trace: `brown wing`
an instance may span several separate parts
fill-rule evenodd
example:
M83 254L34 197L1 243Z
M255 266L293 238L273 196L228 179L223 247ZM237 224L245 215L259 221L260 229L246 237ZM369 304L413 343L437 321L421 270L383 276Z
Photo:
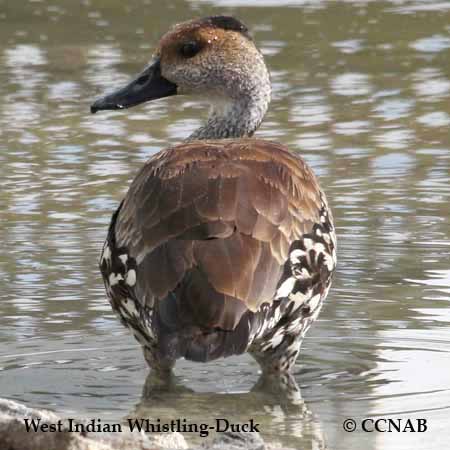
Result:
M260 140L242 139L238 141L229 140L192 142L163 151L149 160L134 180L120 210L115 227L117 246L124 247L137 264L136 298L148 307L158 309L168 296L176 297L178 320L209 329L233 330L246 311L256 311L262 302L272 302L291 243L310 230L319 219L320 191L315 177L302 159L292 154L279 144ZM172 311L161 308L161 315L169 316Z

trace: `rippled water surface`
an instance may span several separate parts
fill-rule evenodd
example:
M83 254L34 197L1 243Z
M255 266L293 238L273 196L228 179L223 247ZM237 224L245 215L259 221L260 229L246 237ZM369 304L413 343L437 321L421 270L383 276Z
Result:
M268 441L295 448L364 449L437 449L450 441L450 115L450 1L264 1L236 0L155 2L150 0L18 1L0 0L0 341L0 395L71 416L90 416L116 421L126 416L207 418L221 416L238 419L257 418ZM258 136L283 142L303 155L317 173L334 209L339 239L339 266L332 290L318 322L308 334L294 374L304 400L288 406L277 398L251 391L258 378L256 364L247 356L201 365L181 361L177 366L178 394L149 400L143 388L147 372L140 350L109 309L97 268L97 259L110 217L135 173L148 156L188 135L205 116L205 106L177 97L124 111L91 116L88 105L99 93L128 79L144 66L158 37L174 22L219 12L233 13L249 25L270 66L274 88L274 100ZM345 418L427 418L429 430L425 433L345 433L341 427Z

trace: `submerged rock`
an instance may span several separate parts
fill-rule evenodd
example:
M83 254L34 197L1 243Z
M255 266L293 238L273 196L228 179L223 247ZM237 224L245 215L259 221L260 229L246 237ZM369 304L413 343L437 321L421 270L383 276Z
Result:
M176 450L189 448L182 434L174 432L170 433L153 434L125 431L119 433L71 431L70 424L67 419L63 419L52 412L45 410L32 409L11 400L0 399L0 449L6 450ZM212 442L206 442L199 447L191 448L191 450L267 450L259 433L243 433L227 432L218 434ZM47 431L27 431L24 418L28 419L28 425L33 418L36 425Z
M218 434L215 440L210 444L204 445L197 450L209 449L207 450L242 450L246 449L257 450L266 450L264 442L259 433L252 432L247 433L241 432L227 432Z

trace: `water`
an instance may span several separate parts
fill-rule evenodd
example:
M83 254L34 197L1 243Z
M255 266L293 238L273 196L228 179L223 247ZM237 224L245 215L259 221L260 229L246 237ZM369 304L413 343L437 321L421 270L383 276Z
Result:
M78 3L67 0L13 2L0 0L0 277L1 281L0 322L0 395L74 417L87 416L117 421L126 416L209 418L220 415L236 419L257 418L268 441L295 448L365 449L435 449L450 441L450 333L450 2L441 1L266 1L179 1L171 2L86 0ZM99 93L126 80L145 65L159 36L173 23L193 17L225 12L234 14L249 25L271 68L275 97L258 136L283 142L301 153L318 174L334 210L339 240L339 265L334 284L320 318L306 338L294 375L304 399L287 406L277 397L250 391L258 379L257 366L247 355L201 366L181 361L176 367L178 394L148 399L143 388L147 372L139 347L114 317L105 298L96 263L111 215L135 173L148 156L188 135L206 114L204 106L182 98L171 98L126 111L89 115L89 104ZM428 419L427 433L346 433L341 426L346 417L358 420L367 417Z

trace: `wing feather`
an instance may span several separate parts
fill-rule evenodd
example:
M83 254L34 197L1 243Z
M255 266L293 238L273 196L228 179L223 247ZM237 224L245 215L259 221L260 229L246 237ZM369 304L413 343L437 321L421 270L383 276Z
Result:
M292 154L279 144L251 139L191 142L163 151L149 160L133 182L119 212L115 228L115 235L118 245L125 248L138 264L137 290L147 293L141 297L151 306L162 301L171 293L177 296L177 302L185 302L178 309L189 312L202 326L230 328L235 327L246 310L256 311L263 302L272 302L291 243L303 234L311 231L313 224L318 222L321 193L314 175L301 158ZM201 308L210 309L202 312Z

